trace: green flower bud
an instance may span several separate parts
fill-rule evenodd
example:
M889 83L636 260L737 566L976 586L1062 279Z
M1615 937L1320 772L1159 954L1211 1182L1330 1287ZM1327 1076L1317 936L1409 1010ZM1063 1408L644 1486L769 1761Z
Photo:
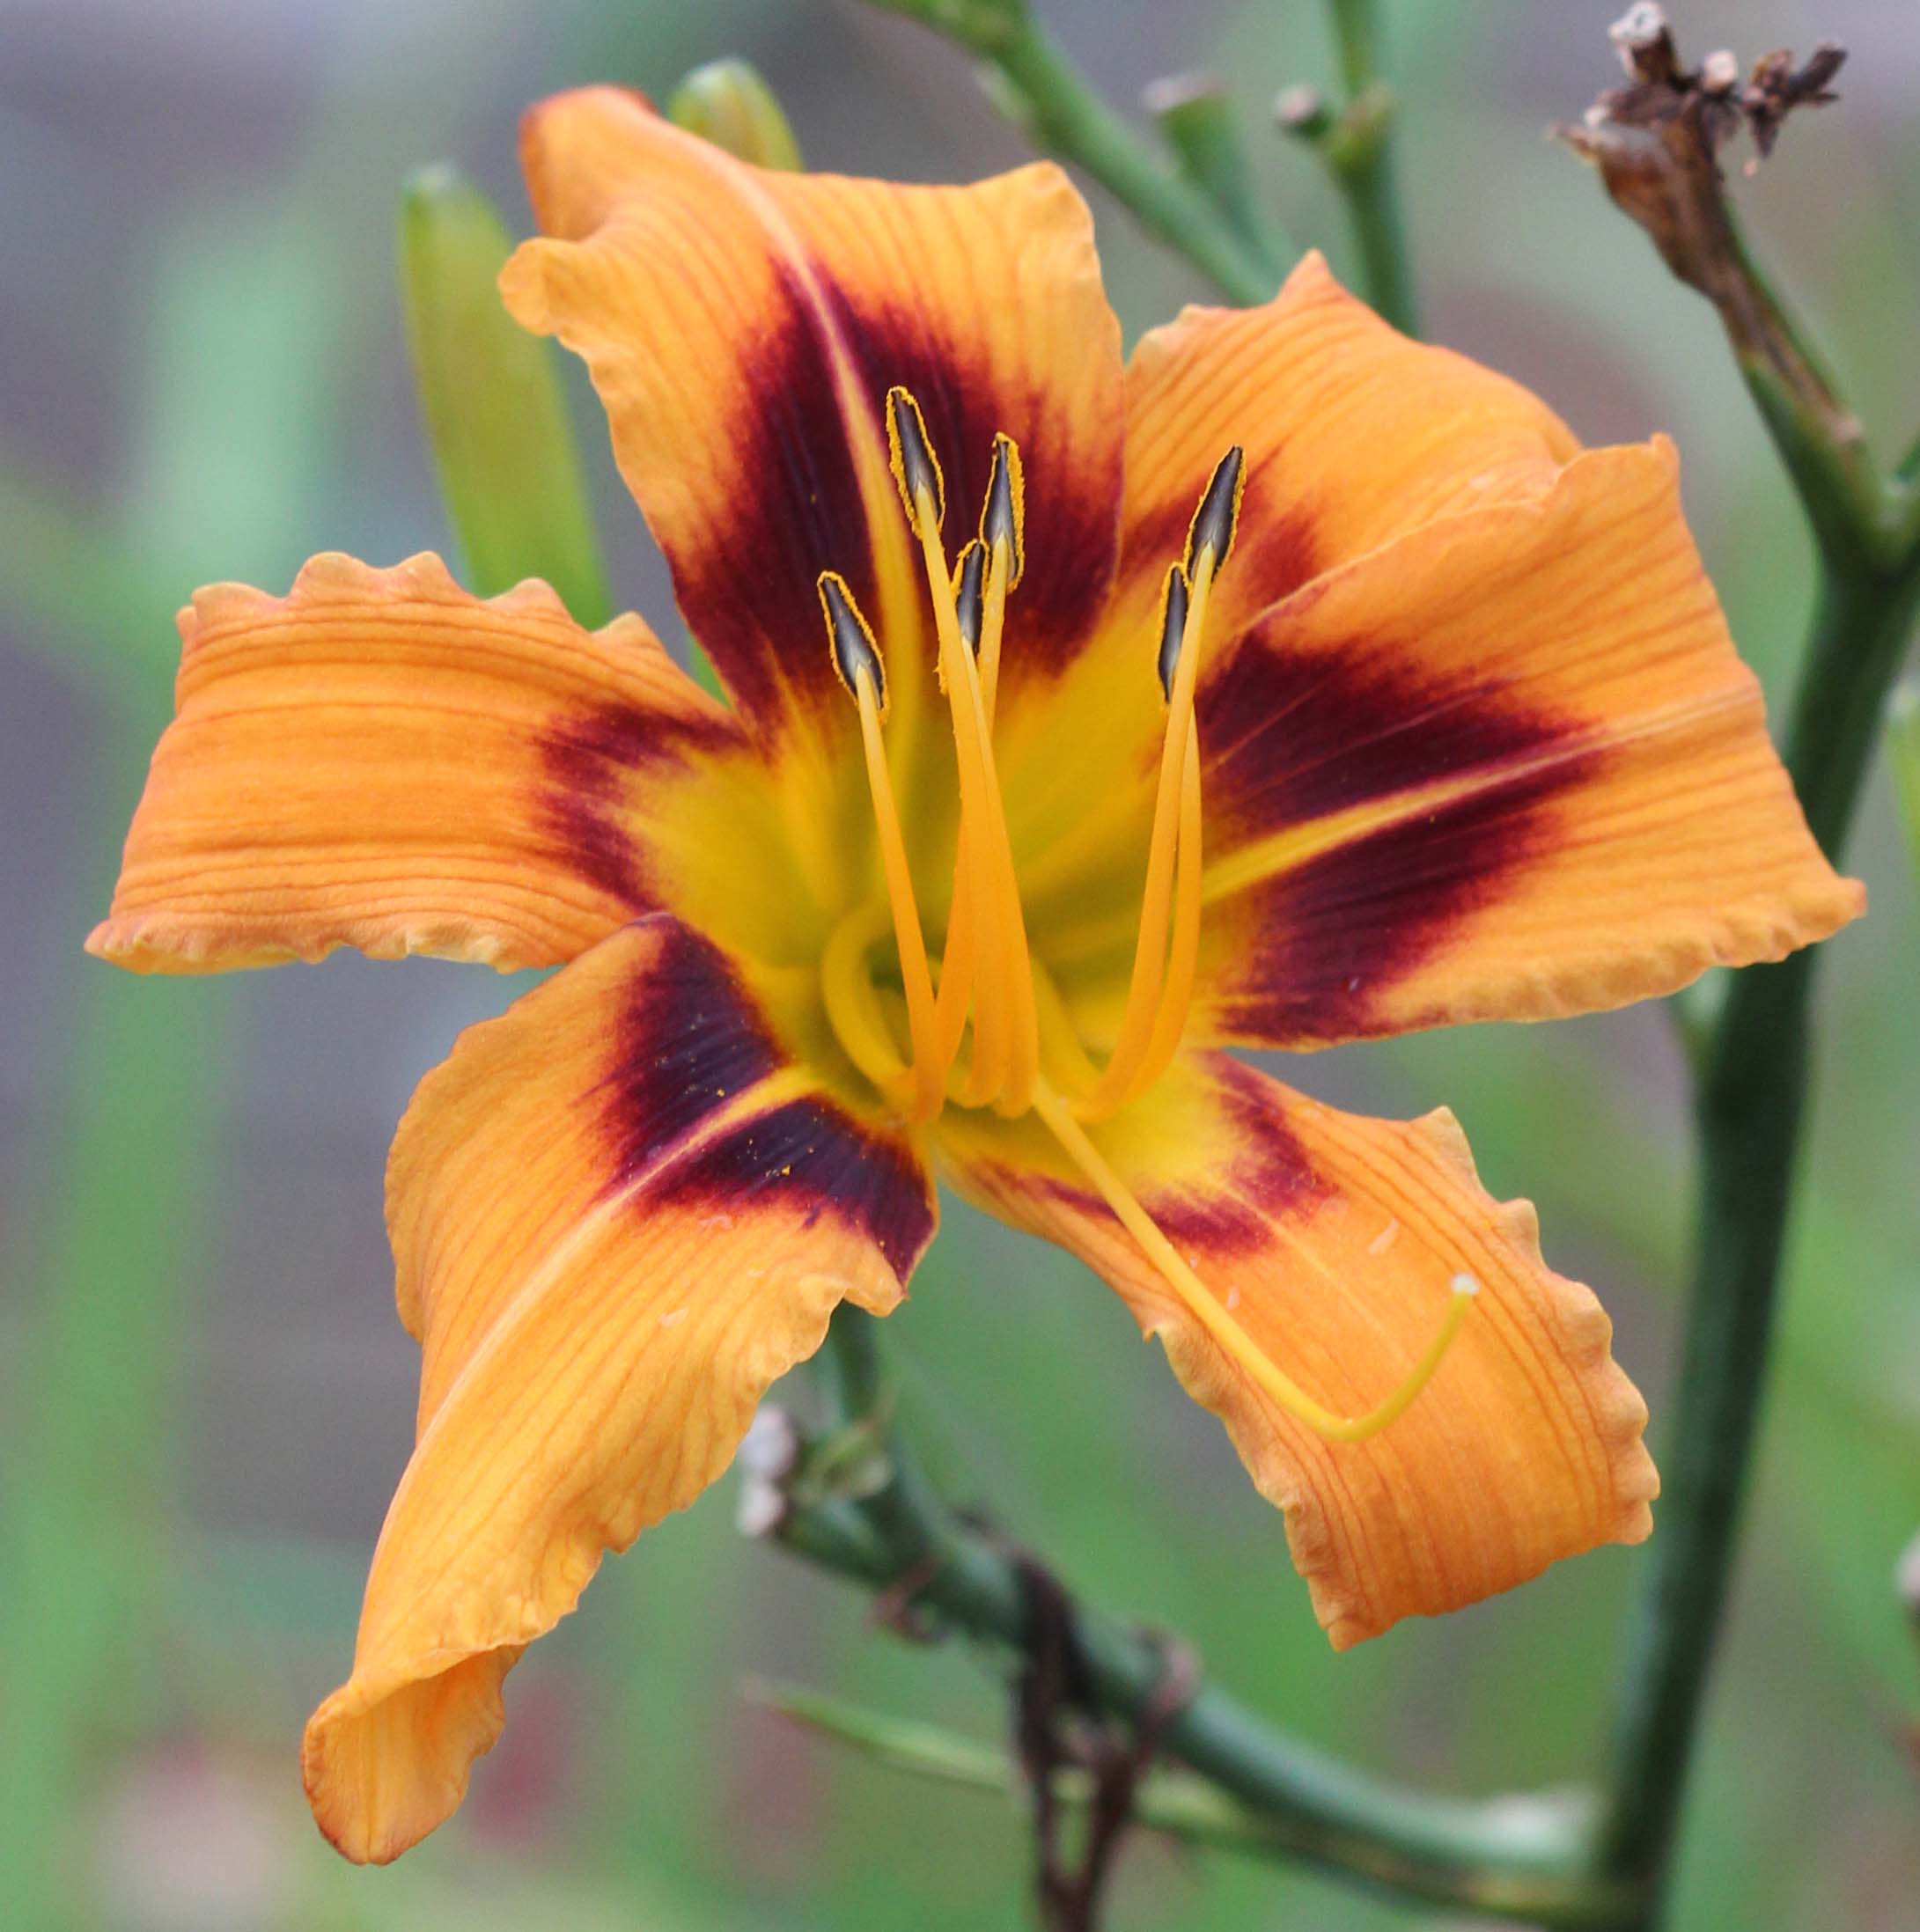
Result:
M496 283L513 243L489 202L451 168L441 165L416 174L403 191L399 224L399 268L408 331L423 416L448 515L471 588L489 596L527 577L539 577L555 587L577 621L597 627L611 614L605 579L577 451L550 344L523 331L505 312Z
M793 133L774 92L755 68L739 58L726 58L695 68L680 82L667 105L668 116L675 124L705 138L740 159L768 168L798 171L803 165Z

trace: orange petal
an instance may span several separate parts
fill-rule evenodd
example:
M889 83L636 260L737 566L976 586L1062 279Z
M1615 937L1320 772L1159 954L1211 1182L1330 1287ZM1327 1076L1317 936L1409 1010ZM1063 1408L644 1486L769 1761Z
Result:
M1582 455L1544 497L1430 525L1285 600L1214 665L1199 697L1208 819L1207 944L1212 1038L1298 1047L1465 1020L1547 1017L1670 993L1710 966L1774 959L1829 933L1863 909L1862 888L1835 875L1814 844L1766 732L1759 685L1739 660L1681 515L1673 450L1659 443Z
M883 398L895 383L916 393L945 476L947 547L956 551L979 516L997 430L1019 443L1027 474L1026 572L1009 617L1008 665L1055 662L1094 619L1111 578L1117 533L1121 400L1118 328L1103 296L1087 209L1059 169L1040 165L967 187L927 187L758 170L658 119L636 95L599 88L554 98L527 118L526 164L541 218L559 237L526 244L502 277L507 305L527 327L554 334L585 357L610 416L619 464L673 569L681 608L745 713L772 728L826 706L831 731L853 730L820 634L814 583L825 569L841 572L886 643L895 733L912 729L933 658L927 591L888 466Z
M1127 440L1122 566L1114 617L1114 643L1148 653L1166 569L1181 554L1198 496L1220 455L1237 443L1247 452L1245 492L1236 546L1214 595L1208 630L1226 640L1254 615L1303 583L1440 515L1542 490L1579 445L1560 420L1529 391L1456 353L1405 339L1338 285L1316 251L1304 257L1272 302L1254 309L1188 308L1173 323L1148 332L1136 345L1126 371Z
M231 584L202 590L179 619L184 644L174 719L158 742L108 917L88 939L90 951L140 971L195 972L319 958L343 944L384 959L420 951L519 968L569 959L654 901L648 841L677 788L705 757L744 746L736 724L680 672L637 617L589 633L573 622L551 589L532 581L487 602L465 593L431 555L381 570L330 554L312 559L284 599Z
M1646 1535L1658 1479L1640 1440L1645 1406L1609 1354L1610 1323L1590 1291L1545 1267L1529 1202L1496 1203L1481 1187L1459 1125L1444 1110L1409 1124L1372 1120L1330 1109L1221 1055L1180 1063L1154 1092L1096 1133L1103 1152L1257 1349L1326 1407L1352 1416L1391 1394L1441 1326L1456 1275L1471 1274L1480 1291L1432 1380L1401 1417L1364 1442L1330 1443L1284 1414L1188 1312L1082 1178L1030 1121L1011 1129L969 1120L945 1129L942 1147L958 1186L994 1212L1076 1252L1115 1288L1149 1334L1158 1334L1187 1392L1219 1416L1261 1492L1283 1510L1290 1547L1335 1648L1344 1649L1413 1613L1438 1614L1515 1585L1564 1555Z
M840 1301L887 1313L934 1227L931 1189L914 1152L830 1103L774 1046L749 996L710 944L658 915L610 937L494 1021L470 1029L417 1091L396 1137L388 1170L388 1208L402 1318L424 1347L417 1441L372 1561L351 1679L310 1720L303 1759L320 1825L351 1859L390 1860L449 1816L503 1723L502 1681L525 1645L571 1610L602 1556L695 1497L725 1469L768 1385L816 1349Z

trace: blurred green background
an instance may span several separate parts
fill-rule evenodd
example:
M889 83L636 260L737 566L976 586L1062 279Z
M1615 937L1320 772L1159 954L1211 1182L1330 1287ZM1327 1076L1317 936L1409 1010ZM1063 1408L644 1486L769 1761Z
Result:
M815 167L964 179L1024 158L945 44L850 1L170 0L0 0L0 1428L5 1539L0 1582L0 1925L141 1932L469 1928L966 1928L1019 1923L1026 1840L1004 1804L905 1782L796 1734L741 1700L747 1672L789 1678L991 1735L998 1712L964 1654L910 1652L865 1627L861 1601L733 1533L727 1488L646 1538L512 1679L510 1728L459 1818L387 1873L350 1870L312 1831L294 1761L300 1721L346 1670L364 1563L410 1439L416 1355L394 1318L379 1200L385 1142L416 1077L519 988L477 969L359 961L199 982L134 981L81 957L170 697L175 607L196 583L232 577L282 591L308 552L341 547L379 563L447 542L407 375L391 254L399 185L420 163L452 157L526 224L513 151L518 108L553 87L612 77L663 94L691 63L742 52L774 81ZM1894 1928L1920 1923L1919 1660L1891 1578L1920 1515L1920 1028L1915 1025L1916 888L1880 779L1856 856L1874 912L1828 949L1817 1117L1744 1559L1685 1845L1678 1925ZM909 1425L955 1496L981 1504L1100 1604L1187 1634L1221 1677L1305 1733L1378 1767L1470 1793L1578 1779L1593 1756L1633 1554L1594 1554L1509 1598L1334 1657L1320 1639L1273 1518L1107 1293L1075 1266L956 1212L887 1338L906 1382ZM1675 434L1695 525L1746 653L1777 689L1805 617L1809 547L1710 318L1543 131L1612 82L1607 0L1401 0L1387 9L1405 98L1401 159L1431 333L1534 384L1591 440ZM1478 1030L1323 1056L1286 1071L1316 1093L1387 1113L1454 1106L1495 1191L1538 1200L1552 1260L1600 1287L1657 1416L1672 1359L1688 1177L1681 1070L1662 1015L1651 1010L1551 1028ZM1920 17L1880 0L1697 0L1674 9L1685 48L1848 43L1843 107L1806 118L1743 196L1760 244L1831 349L1889 456L1920 419ZM1298 235L1351 258L1310 160L1265 131L1273 90L1332 72L1319 0L1046 0L1058 34L1122 102L1168 70L1217 67L1245 94L1262 181ZM1127 1858L1114 1926L1384 1928L1419 1916L1302 1875L1137 1844ZM586 385L569 369L618 598L672 625L668 584L613 470ZM1202 290L1096 195L1110 291L1131 334Z

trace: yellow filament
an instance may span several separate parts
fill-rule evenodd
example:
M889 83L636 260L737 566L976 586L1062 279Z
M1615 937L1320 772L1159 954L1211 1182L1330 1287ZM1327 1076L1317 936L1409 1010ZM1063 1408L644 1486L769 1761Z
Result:
M1202 799L1197 725L1189 714L1182 773L1179 842L1172 945L1166 975L1144 1057L1128 1085L1124 1098L1129 1099L1151 1086L1166 1069L1179 1047L1189 1013L1196 977L1202 910Z
M992 733L995 719L1007 593L1011 578L1011 553L1003 539L989 550L984 584L977 696L988 780L996 811L998 849L1002 859L1012 945L1006 960L1012 1013L1012 1052L1004 1091L996 1104L1000 1112L1012 1118L1026 1113L1039 1068L1039 1029L1030 951L994 759ZM967 665L970 682L975 667Z
M1071 1098L1087 1096L1098 1084L1100 1073L1088 1054L1055 980L1037 956L1031 962L1040 1027L1043 1069L1047 1080L1056 1090L1064 1088Z
M979 667L985 716L989 731L995 723L1001 650L1011 562L1008 546L1004 539L995 542L989 554L983 591L983 610L979 658Z
M1188 740L1191 724L1199 655L1198 645L1216 565L1210 547L1197 559L1180 649L1163 746L1145 883L1129 995L1113 1055L1097 1089L1079 1107L1084 1117L1100 1118L1114 1110L1125 1098L1149 1049L1166 969Z
M912 523L922 545L933 602L938 645L939 683L947 694L954 734L960 797L958 865L968 886L969 966L975 1035L968 1078L960 1098L968 1106L983 1105L998 1088L1005 1066L1007 1012L1002 985L982 965L997 963L1004 952L1000 901L991 877L992 857L982 831L988 802L977 715L967 700L963 668L971 669L971 658L960 637L952 588L938 547L936 508L930 495L921 495ZM953 972L954 948L950 936L943 979Z
M973 981L974 956L972 907L972 875L964 860L967 849L965 829L962 826L937 1003L937 1056L943 1069L953 1064L965 1027Z
M854 911L835 928L822 954L820 976L823 1002L833 1032L858 1070L894 1105L902 1105L916 1087L886 1026L865 964L866 951L885 929L885 919L878 907L868 904Z
M930 493L921 493L916 519L934 605L941 665L953 723L961 796L960 840L971 878L975 1040L971 1071L962 1098L968 1106L992 1102L1003 1111L1024 1112L1038 1062L1037 1032L1030 980L1023 970L1027 952L1023 915L1015 882L976 665L960 636L952 584L938 543L936 506Z
M925 1118L938 1111L945 1067L938 1061L934 997L927 954L883 738L878 702L871 674L863 667L857 675L857 691L865 761L908 1014L912 1048L916 1113Z
M1425 1387L1456 1337L1479 1285L1469 1275L1453 1277L1450 1306L1433 1339L1402 1383L1379 1404L1358 1417L1343 1417L1313 1399L1278 1368L1203 1282L1120 1179L1057 1095L1042 1087L1035 1091L1033 1105L1070 1158L1092 1182L1176 1297L1236 1365L1286 1413L1329 1442L1353 1443L1374 1435L1399 1418Z
M951 1067L959 1051L975 978L972 874L963 857L968 848L963 823L938 1000L937 1057L942 1069ZM989 553L985 583L980 658L982 706L989 733L993 725L1009 570L1006 545L1000 541Z

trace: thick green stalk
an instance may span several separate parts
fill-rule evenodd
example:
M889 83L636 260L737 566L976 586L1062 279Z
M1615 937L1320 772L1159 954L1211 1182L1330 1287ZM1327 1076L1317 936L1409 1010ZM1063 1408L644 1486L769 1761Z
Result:
M1284 1736L1217 1687L1204 1684L1161 1732L1166 1754L1257 1813L1271 1831L1270 1844L1314 1863L1428 1900L1540 1925L1585 1927L1610 1924L1622 1903L1586 1875L1582 1816L1550 1799L1484 1806L1397 1789ZM1014 1553L953 1515L920 1476L897 1440L890 1441L891 1480L864 1500L797 1509L777 1534L807 1560L864 1584L909 1590L912 1607L975 1639L1018 1654L1027 1641L1028 1601ZM1151 1707L1166 1673L1166 1654L1157 1643L1093 1611L1077 1612L1076 1634L1102 1709L1137 1721ZM864 1424L885 1400L872 1319L844 1308L831 1326L822 1378L842 1425Z
M1808 999L1817 953L1810 950L1734 977L1703 1054L1695 1100L1700 1146L1696 1269L1673 1436L1662 1458L1665 1488L1648 1577L1631 1630L1599 1851L1600 1870L1642 1891L1642 1908L1622 1923L1634 1928L1656 1925L1728 1583L1768 1355L1808 1076ZM1840 859L1865 781L1880 716L1920 600L1920 562L1894 575L1824 572L1812 641L1784 753L1810 826L1830 859Z
M1920 880L1920 683L1909 680L1895 688L1889 708L1886 747L1900 804L1902 819L1916 880Z
M1392 150L1393 99L1379 77L1379 31L1376 0L1330 0L1348 110L1322 144L1322 151L1345 200L1359 249L1366 300L1390 323L1409 335L1419 334L1419 316Z
M982 61L996 102L1023 127L1035 145L1085 169L1120 201L1146 229L1201 268L1235 304L1259 305L1272 297L1278 280L1272 268L1199 187L1166 165L1149 143L1101 97L1022 0L872 0L878 6L922 21L971 51ZM1276 235L1274 241L1288 260L1298 251Z
M1259 305L1274 295L1278 277L1203 192L1181 175L1169 172L1131 126L1093 90L1048 30L1030 17L989 56L990 66L1036 143L1082 165L1131 211L1149 231L1194 261L1235 304Z
M1207 197L1277 282L1282 263L1269 236L1268 222L1255 187L1236 100L1220 84L1208 77L1177 77L1156 82L1144 92L1144 104L1152 114L1187 179Z

